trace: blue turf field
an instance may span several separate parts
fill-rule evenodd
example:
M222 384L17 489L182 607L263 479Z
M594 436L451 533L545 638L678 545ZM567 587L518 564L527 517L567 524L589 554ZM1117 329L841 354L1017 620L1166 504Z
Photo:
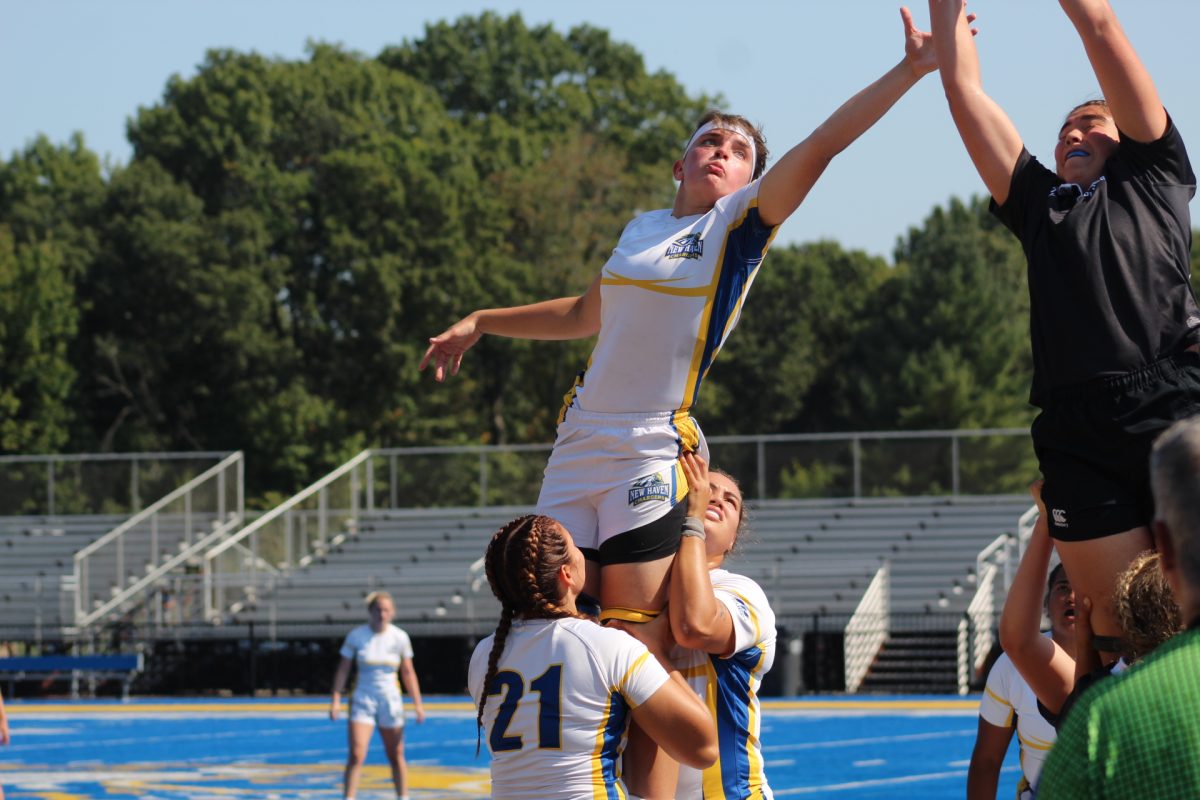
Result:
M345 743L345 722L332 723L324 716L325 703L312 700L234 700L47 703L9 703L12 744L0 752L0 783L12 799L139 798L260 799L338 798ZM965 793L965 775L975 734L977 699L914 697L881 699L823 698L764 702L763 731L768 777L777 797L812 796L843 798L962 798ZM410 794L415 799L488 797L486 754L475 759L474 715L461 699L428 700L429 719L422 725L409 724L407 750L410 769ZM393 798L386 763L376 738L358 798ZM1015 747L1011 748L998 796L1011 798L1018 773Z

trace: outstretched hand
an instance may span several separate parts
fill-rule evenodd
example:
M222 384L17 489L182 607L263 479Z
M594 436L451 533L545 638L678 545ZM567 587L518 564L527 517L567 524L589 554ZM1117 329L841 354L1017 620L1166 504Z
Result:
M936 51L931 32L923 31L916 27L910 10L906 7L901 7L900 11L905 35L905 57L914 73L918 78L936 70L938 66ZM967 14L968 25L976 20L976 14ZM978 35L978 28L971 27L971 35Z
M458 373L464 353L481 338L482 334L478 329L473 315L464 318L437 336L430 338L430 343L418 367L418 371L423 371L430 362L434 361L434 379L442 383L448 375L452 376Z

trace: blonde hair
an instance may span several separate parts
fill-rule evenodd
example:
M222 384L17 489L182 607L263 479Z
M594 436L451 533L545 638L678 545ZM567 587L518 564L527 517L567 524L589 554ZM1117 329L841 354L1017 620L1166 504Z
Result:
M1158 552L1147 550L1138 555L1118 578L1116 593L1116 609L1127 651L1123 653L1129 661L1137 661L1182 630L1181 612L1174 599L1170 586L1163 573Z
M391 594L386 591L378 590L370 593L364 598L364 603L368 610L373 608L382 600L388 600L394 604L394 600Z

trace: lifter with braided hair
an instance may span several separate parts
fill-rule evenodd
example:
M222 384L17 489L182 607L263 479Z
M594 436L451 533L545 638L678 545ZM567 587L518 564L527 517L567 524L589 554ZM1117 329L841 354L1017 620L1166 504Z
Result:
M585 577L584 557L564 527L550 517L530 515L513 520L492 535L484 563L489 584L502 607L496 633L479 643L470 662L469 685L476 704L480 739L486 738L491 755L492 798L557 798L571 800L600 796L625 797L620 765L630 720L635 720L672 758L702 770L717 759L716 731L709 712L668 662L669 620L666 615L636 630L636 639L622 630L600 627L575 608Z

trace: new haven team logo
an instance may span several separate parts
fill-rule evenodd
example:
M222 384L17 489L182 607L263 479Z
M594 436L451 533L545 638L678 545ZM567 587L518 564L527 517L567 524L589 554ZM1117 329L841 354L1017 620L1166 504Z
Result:
M633 482L628 492L628 506L633 507L649 502L669 501L671 497L671 486L658 472L638 479Z
M673 259L685 258L690 259L699 259L703 253L703 242L699 233L690 233L676 240L667 247L666 258Z

